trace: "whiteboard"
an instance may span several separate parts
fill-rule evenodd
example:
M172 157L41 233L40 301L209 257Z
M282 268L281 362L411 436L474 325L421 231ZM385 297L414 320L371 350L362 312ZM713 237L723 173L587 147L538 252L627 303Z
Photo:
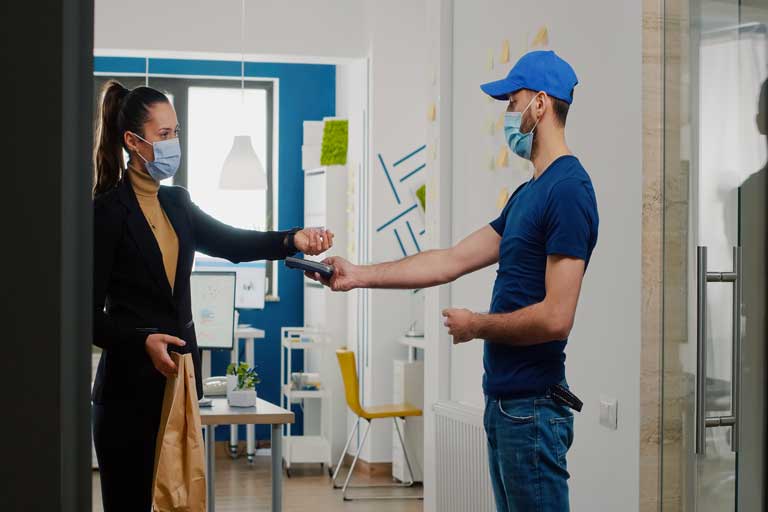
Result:
M191 276L191 293L192 315L195 327L198 347L202 349L232 349L234 332L235 296L236 273L232 271L228 272L218 272L206 271L204 272L193 272Z
M194 267L195 271L210 271L229 272L234 271L236 275L236 298L235 307L239 309L264 309L265 301L266 269L266 262L261 261L234 263L223 259L210 257L197 253L195 258Z

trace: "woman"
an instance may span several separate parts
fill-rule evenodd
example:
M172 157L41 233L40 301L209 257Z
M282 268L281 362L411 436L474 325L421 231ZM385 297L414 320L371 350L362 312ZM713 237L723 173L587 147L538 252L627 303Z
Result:
M139 87L129 91L114 80L103 87L95 145L94 230L94 343L103 349L93 390L94 439L100 470L104 511L150 511L156 435L158 430L166 377L177 371L168 350L193 354L198 396L202 396L200 361L191 311L190 278L195 250L235 262L282 259L299 251L316 256L332 246L333 234L328 231L295 229L290 231L260 232L237 229L221 223L199 210L184 188L159 186L160 180L173 177L181 161L176 112L164 94L152 88ZM130 155L126 170L123 165L123 149Z

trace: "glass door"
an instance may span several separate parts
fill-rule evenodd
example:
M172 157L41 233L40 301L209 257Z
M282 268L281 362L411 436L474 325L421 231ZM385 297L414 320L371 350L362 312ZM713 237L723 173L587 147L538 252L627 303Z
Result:
M768 0L665 0L664 268L662 502L664 511L765 511L766 456L766 237L768 233L766 170L768 139Z

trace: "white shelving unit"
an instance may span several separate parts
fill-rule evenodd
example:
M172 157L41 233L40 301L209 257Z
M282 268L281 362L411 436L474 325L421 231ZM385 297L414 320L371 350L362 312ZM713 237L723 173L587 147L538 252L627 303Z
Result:
M284 426L283 457L288 477L292 463L321 463L330 473L331 461L331 439L330 435L332 422L329 406L333 394L324 386L327 381L321 371L328 347L327 336L320 330L301 327L282 327L281 332L281 406L289 410L293 404L300 404L304 413L304 423L305 435L294 435L290 424ZM301 350L305 373L313 372L320 373L320 390L308 390L294 389L291 377L294 353ZM319 418L312 418L313 413L319 414ZM315 420L312 426L308 420ZM319 362L319 367L314 367Z
M311 368L317 368L321 374L326 397L320 400L305 400L305 417L312 421L320 413L319 408L323 407L323 413L334 420L327 425L333 463L337 460L343 450L348 434L348 411L344 397L345 393L337 360L335 350L348 345L348 294L336 293L305 277L303 282L304 315L303 324L305 328L322 331L326 336L325 351L307 350L305 358ZM347 210L350 200L348 184L348 168L344 166L323 166L320 161L321 147L325 121L305 121L303 125L303 152L302 167L304 174L304 227L324 226L335 233L334 246L328 253L307 258L312 260L321 261L327 256L349 257L350 248L348 235L350 218ZM307 423L305 419L305 432L315 434L314 430L306 431ZM316 420L314 425L309 425L316 430Z

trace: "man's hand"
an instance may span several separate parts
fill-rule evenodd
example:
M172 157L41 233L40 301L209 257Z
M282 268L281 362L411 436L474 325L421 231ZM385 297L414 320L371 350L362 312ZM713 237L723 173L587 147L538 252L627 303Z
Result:
M449 328L449 334L453 336L453 343L456 344L466 342L477 338L476 327L476 314L468 309L461 309L449 308L442 311L442 314L445 318L443 324Z
M361 272L360 267L351 263L345 259L340 257L330 257L323 260L322 263L334 266L334 271L333 276L329 279L323 278L319 273L305 272L307 277L316 281L320 282L334 291L347 291L365 286L360 277Z
M296 232L294 236L294 245L299 251L305 254L315 256L323 253L333 246L333 242L334 234L328 230L309 228Z
M167 378L176 374L177 368L175 364L168 354L168 345L185 346L186 342L176 337L163 334L150 334L145 341L145 348L147 353L152 361L154 367Z

